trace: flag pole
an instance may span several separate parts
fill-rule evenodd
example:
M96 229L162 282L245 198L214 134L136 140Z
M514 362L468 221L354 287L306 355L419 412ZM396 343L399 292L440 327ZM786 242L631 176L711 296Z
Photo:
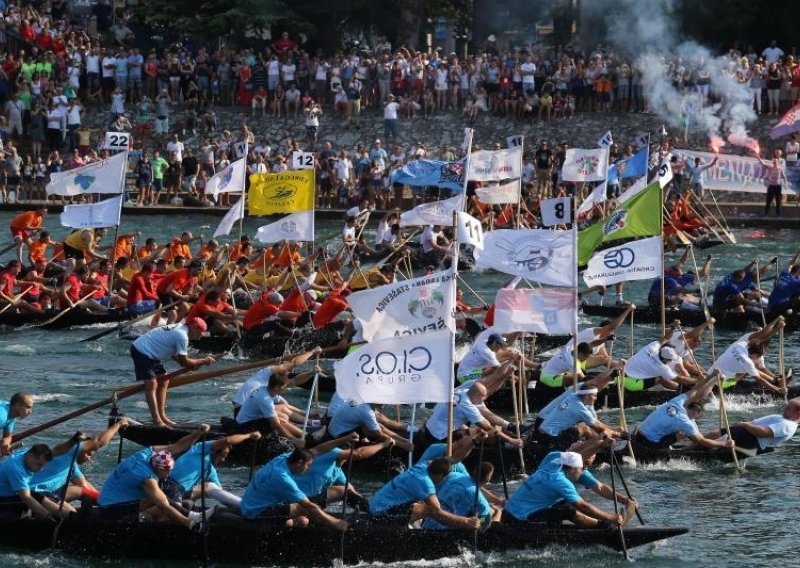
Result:
M245 174L242 180L241 196L242 202L242 210L239 217L237 242L241 244L241 240L243 232L243 220L245 215L246 205L246 196L247 172L247 160L249 153L249 145L246 139L245 141L244 152L244 162Z
M661 245L660 249L661 267L661 285L660 289L661 299L660 315L661 331L661 336L663 339L666 335L666 308L665 285L665 271L664 232L663 228L664 218L664 211L663 202L664 194L662 188L660 191L660 198L662 205L660 212L661 224Z
M522 197L521 176L518 181L519 185L517 208L517 229L521 228L521 215L522 207L521 205ZM520 148L519 169L521 175L524 165L524 134L520 139Z
M114 278L116 257L115 259L116 242L118 237L121 221L121 216L122 208L125 197L125 193L127 180L126 176L129 160L129 148L124 149L124 157L125 165L122 169L122 178L120 184L120 202L117 222L115 230L114 237L109 256L111 264L111 271L109 277L108 291L109 297L109 307L111 304L111 300ZM134 251L133 258L137 258L134 246Z
M572 332L573 336L572 340L573 346L573 388L576 393L578 389L578 315L577 311L578 305L578 237L576 217L576 212L577 194L574 193L571 201L572 215L573 250L572 254L573 258L573 298L572 303L573 311Z
M452 456L454 412L454 396L456 377L454 368L455 362L455 332L453 329L451 336L450 370L451 374L450 403L448 409L448 426L447 449L447 457ZM458 211L454 209L452 218L453 236L452 245L453 253L452 260L453 276L452 280L453 292L453 298L457 297L458 267ZM462 201L462 210L465 205L465 200L468 181L469 164L472 145L473 132L470 128L464 163L464 175Z

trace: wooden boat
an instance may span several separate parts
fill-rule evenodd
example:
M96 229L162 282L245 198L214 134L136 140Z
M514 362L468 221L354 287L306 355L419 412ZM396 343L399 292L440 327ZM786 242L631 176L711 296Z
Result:
M237 516L225 513L214 516L203 534L191 532L180 526L163 523L111 522L103 520L95 510L72 516L58 530L55 548L67 554L105 560L132 558L195 562L231 563L265 566L272 565L312 566L331 565L339 559L346 564L402 562L461 556L465 550L472 550L475 535L472 531L407 529L402 527L376 525L362 515L349 517L349 529L343 534L329 527L289 528L274 524L247 521ZM477 552L497 553L509 550L527 550L556 545L568 547L604 546L618 552L624 548L620 531L564 525L557 527L492 524L477 534ZM54 522L44 519L10 519L0 521L0 545L22 551L44 551L53 549ZM688 533L686 527L663 527L647 525L623 529L625 549L630 549Z
M43 314L27 313L21 313L10 309L0 315L0 326L15 327L13 328L35 325L40 325L39 329L60 330L75 327L124 322L132 317L126 310L110 310L107 314L95 313L79 308L74 308L51 324L41 325L54 317L59 313L54 311Z

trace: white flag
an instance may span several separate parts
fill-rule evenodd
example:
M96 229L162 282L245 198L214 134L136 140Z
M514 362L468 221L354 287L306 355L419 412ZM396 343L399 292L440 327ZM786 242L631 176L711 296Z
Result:
M513 135L506 138L507 148L511 149L512 148L523 147L524 135Z
M648 187L647 183L647 176L643 176L638 179L625 191L616 199L617 204L620 205L628 201L643 191Z
M443 329L455 330L454 312L455 308L455 299L454 272L452 268L445 271L434 273L424 276L353 293L348 298L348 303L354 314L362 323L364 340L368 341L390 337L424 334Z
M499 229L484 234L484 250L477 249L473 252L476 262L475 266L479 268L491 268L505 273L524 277L545 284L560 286L575 286L573 248L574 250L574 231L557 231L534 229L515 230Z
M226 214L213 234L213 237L228 235L237 221L244 218L245 208L245 197L241 197L230 209Z
M453 222L453 213L463 209L463 195L458 195L448 199L421 204L410 211L402 213L400 219L400 227L413 226L435 225L452 226Z
M495 204L518 203L520 199L520 179L515 179L507 183L500 185L490 185L480 188L476 188L475 193L481 203L490 204Z
M604 182L595 187L591 193L580 205L577 210L577 215L588 213L594 206L607 200L607 184L604 180Z
M46 190L47 195L75 196L89 193L112 194L119 194L123 192L124 178L127 164L125 153L119 153L109 158L63 172L50 173L50 181L47 185Z
M653 279L661 275L662 236L632 241L621 245L596 252L591 258L583 275L584 282L589 286L601 285L605 286L625 281Z
M602 148L606 148L610 147L613 143L613 139L611 131L609 129L597 142L598 147Z
M216 201L219 194L235 192L240 193L244 191L246 176L246 159L241 159L231 163L222 170L218 172L208 180L205 191L206 195L211 195Z
M333 365L336 378L336 391L342 398L362 402L384 404L405 404L450 402L452 394L452 374L453 370L452 343L452 333L446 329L431 333L382 339L366 344Z
M120 196L104 200L98 203L81 205L66 205L60 216L60 221L62 226L74 228L92 228L107 227L119 225L122 202L122 194Z
M633 142L637 150L648 146L649 140L649 134L644 132L643 133L639 133L636 137Z
M476 181L499 181L514 178L520 178L522 174L522 146L503 150L485 150L472 153L469 158L468 180Z
M572 223L572 215L571 198L565 197L559 198L545 199L540 202L541 219L544 226L551 226Z
M608 163L608 148L587 149L571 148L566 151L565 161L562 170L562 179L566 181L574 181L578 182L593 181L603 181L606 179Z
M275 222L260 227L257 232L257 239L263 243L272 243L279 242L283 240L289 240L305 242L309 242L314 240L314 210L295 212L288 215Z
M533 289L529 288L513 289L502 288L496 293L494 327L499 333L526 332L552 334L570 334L577 314L576 293L574 289L569 290L546 288Z
M665 159L663 159L659 167L657 174L659 183L662 189L666 187L673 178L672 168L669 162Z
M481 222L466 212L458 212L458 238L459 242L463 242L478 248L482 249L484 238L483 228Z
M249 152L248 142L245 140L239 141L233 144L233 152L235 158L246 158Z
M461 146L460 145L462 151L467 152L470 146L473 131L471 128L465 127L464 130L464 134L462 139Z

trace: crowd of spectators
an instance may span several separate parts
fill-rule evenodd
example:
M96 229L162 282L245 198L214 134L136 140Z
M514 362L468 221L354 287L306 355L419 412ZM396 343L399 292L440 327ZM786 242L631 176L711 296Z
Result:
M193 202L204 203L203 191L210 176L239 157L243 141L248 142L250 172L281 171L292 167L292 151L316 151L321 207L343 206L366 196L379 206L396 206L403 195L388 182L391 169L421 155L450 161L460 153L455 147L427 148L423 140L410 147L397 146L398 128L413 128L411 120L452 112L470 122L487 113L518 121L559 121L579 112L649 112L638 64L602 45L587 53L569 48L504 48L491 41L466 58L437 49L429 53L393 46L382 36L370 50L357 45L336 56L306 49L285 31L263 48L208 47L192 41L140 50L128 22L132 15L125 10L114 11L106 0L101 0L92 13L72 14L68 0L35 1L22 6L1 2L0 51L6 53L0 69L0 123L2 200L42 198L49 174L103 157L102 138L106 129L131 131L135 145L129 155L137 192L131 192L131 202L143 206L189 197ZM786 110L800 96L800 67L794 54L787 54L774 42L762 51L730 49L726 68L716 71L704 60L662 59L663 73L679 90L694 90L710 101L721 95L709 90L710 72L727 72L752 89L754 110L775 114ZM383 139L367 140L353 148L334 148L330 141L318 143L320 127L324 140L335 140L334 133L343 129L360 130L364 111L384 116ZM257 133L275 117L299 121L306 126L306 140L269 140ZM217 109L239 107L244 115L241 127L230 130L219 129ZM86 127L87 114L104 117L102 129ZM542 195L547 184L541 171L535 184ZM525 159L537 163L536 148ZM430 197L413 192L412 200Z

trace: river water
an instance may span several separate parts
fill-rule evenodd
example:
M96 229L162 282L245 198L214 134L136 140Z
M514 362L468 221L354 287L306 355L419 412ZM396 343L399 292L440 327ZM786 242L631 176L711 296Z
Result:
M792 441L778 453L753 460L742 475L731 466L701 465L685 462L623 468L647 524L683 525L692 529L688 535L661 544L632 551L632 558L646 566L716 565L721 566L754 566L777 562L795 566L800 480L796 475L799 446ZM110 395L111 389L131 384L133 378L127 343L111 335L97 342L78 343L94 330L78 329L66 331L18 330L0 333L0 400L21 389L35 394L36 403L33 416L17 425L19 431ZM766 260L777 254L783 265L797 249L800 233L788 230L752 231L735 231L739 244L713 247L712 284L729 271L744 266L757 254ZM619 554L600 549L572 550L553 549L523 553L502 553L476 559L467 553L460 557L413 565L460 566L478 562L511 567L596 565L613 566L625 563ZM229 408L230 398L247 374L202 383L170 392L170 415L177 420L215 419ZM187 229L210 235L219 221L218 216L124 216L122 231L139 230L162 241ZM0 566L95 566L101 563L49 554L28 555L0 549ZM36 441L54 443L65 440L78 429L91 434L104 428L107 410L98 410L36 437ZM728 403L731 422L777 412L780 406L736 398ZM115 442L85 468L87 475L98 487L116 461L117 448ZM464 275L473 288L490 302L504 276L472 273ZM235 491L242 491L247 479L247 468L223 468L221 480ZM636 324L634 336L637 348L657 338L657 326ZM135 398L124 401L124 411L142 421L149 416L144 401ZM626 289L625 298L645 305L648 283L636 283ZM796 334L786 339L786 365L790 368L800 356ZM710 430L718 422L717 412L709 409L700 420L702 430ZM619 331L615 354L620 355L628 348L628 328ZM317 228L317 235L336 234L338 222L322 221ZM718 332L716 347L718 353L739 334ZM67 232L59 227L55 215L46 222L56 240ZM124 560L113 563L120 566L167 566L175 563L146 563ZM635 423L646 415L648 408L628 411L628 423ZM708 365L711 358L706 344L697 354L701 364ZM289 394L294 404L305 404L305 390ZM247 218L244 231L252 235L260 222ZM777 368L775 349L765 357L770 368ZM0 227L7 227L12 214L0 213ZM598 470L599 478L608 481L607 468ZM616 422L616 413L600 417L605 421ZM134 452L135 446L127 441L124 453ZM218 362L218 366L236 364L235 360ZM361 485L367 491L374 489L368 482ZM7 243L7 232L0 241L0 247ZM582 318L581 325L590 324L590 319ZM701 250L698 261L706 256ZM6 253L3 263L12 257Z

